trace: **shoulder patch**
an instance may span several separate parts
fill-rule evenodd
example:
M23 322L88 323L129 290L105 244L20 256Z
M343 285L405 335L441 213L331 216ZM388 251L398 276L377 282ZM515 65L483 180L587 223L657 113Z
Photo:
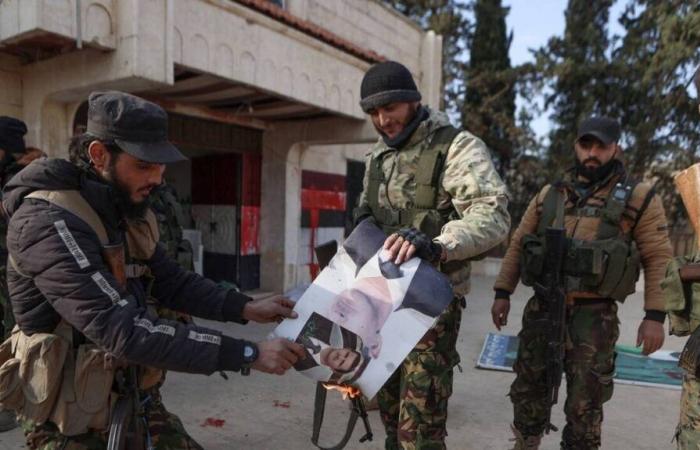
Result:
M80 268L84 269L90 266L90 262L80 247L72 234L68 228L64 220L60 220L53 223L59 235Z
M221 345L221 337L216 335L201 333L191 330L189 333L188 338L198 342L206 342L217 345Z
M113 288L100 272L95 272L91 277L92 279L104 294L108 296L113 303L123 307L128 303L126 300L122 299L120 295L117 290Z

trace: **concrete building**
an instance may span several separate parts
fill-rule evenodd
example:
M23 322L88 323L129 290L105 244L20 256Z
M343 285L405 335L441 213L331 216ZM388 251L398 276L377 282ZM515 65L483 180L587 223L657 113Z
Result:
M374 0L5 0L0 3L0 114L22 118L29 127L27 142L56 157L66 157L68 139L86 123L86 97L94 90L116 89L135 93L161 104L170 114L170 137L191 160L169 167L165 177L190 204L196 227L201 230L205 250L204 269L207 276L239 283L243 288L281 292L310 279L314 269L310 251L314 244L342 237L347 212L357 194L363 156L376 133L358 105L360 80L368 66L383 59L400 60L413 72L427 105L439 105L442 39Z

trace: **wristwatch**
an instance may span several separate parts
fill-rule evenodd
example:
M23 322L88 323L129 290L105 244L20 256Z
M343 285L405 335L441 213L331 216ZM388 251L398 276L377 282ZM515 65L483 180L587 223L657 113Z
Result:
M241 367L241 375L248 376L250 373L250 366L257 360L259 353L257 345L254 343L245 341L244 345L243 354L243 363Z

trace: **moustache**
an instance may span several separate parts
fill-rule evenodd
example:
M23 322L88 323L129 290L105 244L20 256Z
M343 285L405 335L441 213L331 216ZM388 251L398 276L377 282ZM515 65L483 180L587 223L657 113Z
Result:
M585 159L582 164L584 165L590 162L594 162L598 164L598 165L602 165L602 162L595 157L590 157L586 159Z

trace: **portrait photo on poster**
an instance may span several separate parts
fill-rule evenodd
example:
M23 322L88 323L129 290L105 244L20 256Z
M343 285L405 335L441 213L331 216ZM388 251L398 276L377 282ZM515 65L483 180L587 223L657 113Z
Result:
M389 260L383 246L386 236L381 230L369 221L363 221L347 238L327 266L301 296L294 307L299 316L296 320L285 320L273 332L274 336L287 338L303 345L307 358L298 360L295 369L315 380L356 386L368 397L373 397L452 300L452 290L446 277L430 264L415 257L399 266Z

